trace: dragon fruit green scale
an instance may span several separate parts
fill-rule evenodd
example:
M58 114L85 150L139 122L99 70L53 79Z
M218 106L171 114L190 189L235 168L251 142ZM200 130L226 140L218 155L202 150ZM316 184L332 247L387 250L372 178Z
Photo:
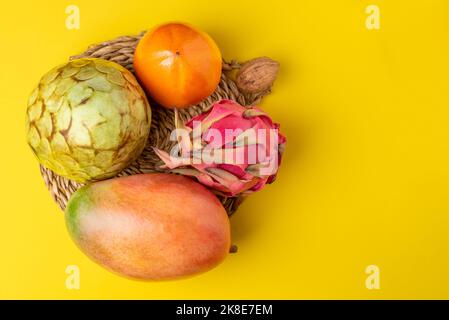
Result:
M82 183L109 178L114 176L126 167L140 155L144 148L148 137L151 120L151 109L144 93L131 72L118 64L101 59L89 58L81 58L57 67L45 74L29 97L26 120L27 141L41 164L57 174Z

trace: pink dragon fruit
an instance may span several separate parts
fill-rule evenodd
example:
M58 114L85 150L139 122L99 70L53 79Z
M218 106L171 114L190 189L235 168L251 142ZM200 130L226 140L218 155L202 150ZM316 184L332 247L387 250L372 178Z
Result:
M235 196L261 190L266 184L274 181L285 145L287 139L278 131L279 125L274 123L268 115L257 107L244 107L231 100L221 100L213 105L209 110L193 118L184 125L180 125L172 134L171 139L179 142L169 153L155 148L156 153L165 164L160 167L171 172L194 177L201 183L221 194L228 196Z

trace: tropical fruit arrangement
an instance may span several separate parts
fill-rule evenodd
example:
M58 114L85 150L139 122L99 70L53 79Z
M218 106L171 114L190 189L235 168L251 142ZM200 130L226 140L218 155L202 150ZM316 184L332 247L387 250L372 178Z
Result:
M242 64L224 61L217 45L209 35L186 23L168 23L156 27L137 37L120 37L114 42L91 47L83 54L52 69L42 77L29 97L26 118L27 141L40 164L44 180L55 200L64 211L68 232L77 245L89 258L115 273L135 279L150 280L176 279L207 271L216 266L231 252L236 252L236 246L232 244L229 218L244 198L275 180L287 139L270 116L255 104L271 90L280 65L268 57L257 58Z

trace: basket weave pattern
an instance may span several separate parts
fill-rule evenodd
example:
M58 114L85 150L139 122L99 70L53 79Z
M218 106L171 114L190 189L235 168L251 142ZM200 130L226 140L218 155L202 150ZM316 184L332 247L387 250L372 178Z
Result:
M161 172L158 168L162 163L152 150L153 146L168 152L173 146L174 142L170 141L170 134L175 127L173 111L160 106L149 98L152 111L152 122L147 144L140 157L116 176L125 176L143 173ZM179 117L181 121L186 121L210 108L212 104L222 99L231 99L245 106L257 104L261 98L270 92L269 90L256 94L245 94L239 91L233 80L226 75L227 71L240 68L240 64L235 61L229 63L223 62L223 72L219 85L214 93L197 105L179 111ZM143 33L136 36L123 36L115 39L90 46L84 53L70 57L70 60L84 57L100 58L116 62L134 73L133 58L135 48ZM60 176L40 165L40 170L45 183L56 203L63 211L71 196L82 184L76 182ZM234 212L242 201L244 197L226 197L217 195L230 216Z

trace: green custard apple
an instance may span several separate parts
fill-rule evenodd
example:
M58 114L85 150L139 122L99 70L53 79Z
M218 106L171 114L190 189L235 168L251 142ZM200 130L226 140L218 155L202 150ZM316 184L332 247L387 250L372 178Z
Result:
M82 58L67 63L53 69L42 77L38 85L29 97L26 120L27 141L41 164L58 174L72 180L83 183L113 177L138 157L144 149L148 137L151 120L151 109L144 93L132 73L117 63L95 58Z

